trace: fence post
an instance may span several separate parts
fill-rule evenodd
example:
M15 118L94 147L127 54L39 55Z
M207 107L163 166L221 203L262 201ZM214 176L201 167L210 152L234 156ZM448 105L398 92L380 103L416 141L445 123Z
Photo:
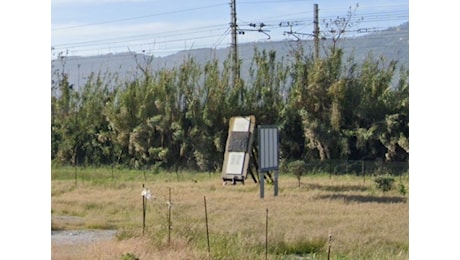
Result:
M330 260L331 245L332 241L332 235L331 231L329 231L328 242L328 248L327 259Z
M169 193L168 210L168 245L170 245L171 237L171 205L172 207L171 202L171 187L169 187Z
M205 213L206 229L207 244L208 254L210 257L210 248L209 233L208 222L207 207L206 200L206 196L204 196L204 201Z
M145 196L143 193L142 197L143 213L143 226L142 233L144 236L145 226L145 221L146 209ZM143 190L145 189L145 185L143 183L142 186Z
M266 226L265 243L265 259L269 258L268 257L268 208L266 208Z

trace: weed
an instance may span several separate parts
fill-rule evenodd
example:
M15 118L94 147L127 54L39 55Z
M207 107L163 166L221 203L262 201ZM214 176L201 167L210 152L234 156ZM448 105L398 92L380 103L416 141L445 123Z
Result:
M383 191L384 192L390 191L392 188L394 181L395 181L394 178L388 177L379 177L375 179L376 184L377 188Z
M137 258L133 253L125 253L127 254L123 254L121 260L139 260L138 256Z
M407 192L406 189L405 185L401 182L399 182L399 191L403 196L406 195Z
M274 254L281 255L308 255L318 253L324 246L328 239L319 238L317 239L313 239L309 240L305 239L300 239L293 241L279 241L274 244L271 248L270 252Z

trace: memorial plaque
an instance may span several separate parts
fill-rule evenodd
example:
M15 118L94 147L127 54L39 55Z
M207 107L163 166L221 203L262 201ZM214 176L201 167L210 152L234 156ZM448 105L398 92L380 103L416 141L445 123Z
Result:
M228 174L238 174L238 175L242 174L243 165L244 165L245 152L229 152L229 154L226 172Z
M224 182L231 181L234 185L237 181L243 183L246 178L248 170L248 166L251 159L252 145L254 137L255 120L255 116L251 115L252 116L240 117L231 117L229 123L229 128L224 157L224 161L222 169L222 178Z
M242 117L238 117L234 119L232 131L235 132L248 132L249 130L250 124L250 120L247 118Z
M247 152L248 145L249 139L249 132L231 132L230 136L229 145L227 149L228 152Z

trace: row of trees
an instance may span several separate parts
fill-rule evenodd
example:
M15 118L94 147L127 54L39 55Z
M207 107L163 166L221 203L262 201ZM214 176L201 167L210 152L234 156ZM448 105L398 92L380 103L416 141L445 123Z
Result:
M94 74L80 90L74 90L69 83L67 74L58 71L57 93L53 93L51 100L52 119L51 132L52 160L59 163L70 164L100 165L123 164L131 167L158 166L170 169L181 167L206 171L219 170L222 165L229 120L232 116L255 115L257 124L279 125L281 134L280 145L282 159L289 160L333 159L407 161L409 152L409 95L408 70L397 66L397 62L374 57L370 54L364 62L358 63L351 59L345 60L342 49L333 48L326 56L316 59L299 47L293 54L293 58L289 63L277 57L275 52L255 49L248 80L239 79L232 84L231 58L222 62L216 59L210 60L204 65L198 65L192 57L174 68L151 71L150 61L144 64L138 63L143 76L131 81L119 81L113 76Z

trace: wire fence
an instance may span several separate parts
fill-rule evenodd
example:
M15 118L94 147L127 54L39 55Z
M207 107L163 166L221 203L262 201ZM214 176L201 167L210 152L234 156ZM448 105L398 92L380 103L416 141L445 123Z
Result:
M391 162L379 161L357 160L328 160L326 161L317 160L313 161L306 161L305 166L306 172L312 174L323 173L327 173L335 175L354 174L359 176L370 175L384 175L386 174L394 176L400 176L409 173L409 162Z

